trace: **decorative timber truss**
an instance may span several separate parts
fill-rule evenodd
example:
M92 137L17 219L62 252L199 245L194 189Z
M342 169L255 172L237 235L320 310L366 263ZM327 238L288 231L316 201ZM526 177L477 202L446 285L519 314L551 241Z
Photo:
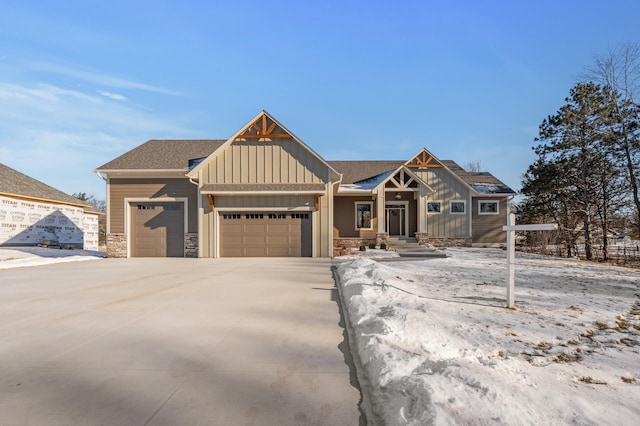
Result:
M385 188L390 189L413 189L418 187L418 183L415 178L408 173L402 169L394 175L388 179L385 185Z
M293 137L287 132L279 126L265 114L263 114L254 122L240 135L236 138L243 139L268 139L279 138L292 139Z
M425 150L424 149L410 160L406 164L407 167L412 168L441 168L443 167L441 163Z

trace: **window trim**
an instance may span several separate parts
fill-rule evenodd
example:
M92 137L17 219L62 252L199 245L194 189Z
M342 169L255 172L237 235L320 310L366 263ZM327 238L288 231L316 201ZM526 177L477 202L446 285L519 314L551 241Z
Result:
M449 210L450 214L457 215L462 215L467 213L466 206L466 200L451 200L449 203ZM454 212L452 207L453 203L462 203L463 207L463 211Z
M442 214L442 204L443 204L442 200L427 200L427 203L426 208L427 214L432 215ZM432 203L438 203L440 207L439 210L440 211L430 211L429 208L429 204L431 204Z
M498 200L478 200L478 215L499 215L499 209L500 201ZM494 212L483 212L481 206L484 203L488 203L495 204L496 206L496 211Z
M355 201L354 203L355 217L354 216L355 221L354 226L355 226L355 230L372 230L373 228L373 201ZM358 205L368 205L371 217L370 215L370 222L369 227L358 227L358 215L359 211L358 209Z

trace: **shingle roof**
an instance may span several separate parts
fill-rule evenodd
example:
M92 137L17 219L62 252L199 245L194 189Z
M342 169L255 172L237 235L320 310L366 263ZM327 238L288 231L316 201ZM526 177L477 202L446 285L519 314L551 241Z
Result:
M80 200L50 186L42 182L28 176L1 163L0 164L0 193L8 194L57 202L82 206L89 211L93 208Z
M189 166L189 160L206 157L210 155L223 145L227 140L150 140L107 163L95 169L99 171L120 170L187 170ZM363 181L397 169L404 164L406 160L358 160L354 161L328 161L327 163L343 175L342 184L351 184ZM513 190L489 173L485 172L467 172L455 162L450 160L440 160L440 162L453 172L476 191L483 194L516 194Z
M466 183L472 187L477 192L483 194L515 194L516 192L491 174L487 172L467 172L455 162L451 160L441 160L441 163L444 165L457 175Z
M189 164L189 160L197 158L207 157L222 145L227 140L150 140L145 143L125 153L111 161L97 168L98 171L119 170L186 170Z
M402 160L384 160L380 161L328 161L328 163L338 171L343 174L342 183L345 184L350 184L372 178L386 172L392 171L397 169L406 162Z
M329 161L329 164L333 166L336 170L343 174L342 184L351 184L373 178L389 171L396 170L407 161L362 161ZM483 194L516 194L514 191L494 176L486 172L467 172L455 162L451 160L438 160L444 165L469 185L477 192Z

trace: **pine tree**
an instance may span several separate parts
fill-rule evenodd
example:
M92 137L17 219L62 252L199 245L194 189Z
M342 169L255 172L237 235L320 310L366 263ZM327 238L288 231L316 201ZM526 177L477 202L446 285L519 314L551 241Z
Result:
M584 84L580 83L571 89L569 97L565 99L566 104L559 109L557 113L545 119L539 129L539 137L535 140L541 143L534 148L538 158L525 175L523 179L523 192L527 198L524 205L538 206L545 210L547 215L551 214L550 209L556 209L556 215L564 228L572 226L574 217L578 216L582 224L581 231L584 239L586 259L593 260L592 228L593 218L598 214L599 196L605 196L609 191L598 191L599 186L604 184L608 185L612 180L602 178L604 171L610 165L604 143L611 138L612 98L607 88L603 88L593 83ZM570 251L571 235L575 229L565 229L565 243Z

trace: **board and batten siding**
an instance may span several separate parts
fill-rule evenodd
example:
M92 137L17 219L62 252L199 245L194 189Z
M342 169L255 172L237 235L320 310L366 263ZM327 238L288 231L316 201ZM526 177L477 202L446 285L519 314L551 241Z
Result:
M140 199L148 198L152 201L156 198L175 198L184 197L188 198L188 232L192 233L197 232L198 223L197 216L197 187L185 178L109 178L108 182L109 190L109 203L108 218L110 225L110 233L126 233L125 226L125 209L124 200L129 198Z
M327 167L303 145L292 139L274 139L272 140L236 140L217 155L209 160L202 169L201 184L255 184L324 183L330 180L329 171Z
M469 237L469 229L470 193L469 188L462 183L445 168L430 168L426 169L417 169L411 170L415 173L430 187L436 192L429 194L427 201L441 201L441 214L428 214L427 219L427 231L431 237L440 238L460 238ZM451 214L450 209L450 201L465 201L466 205L466 214ZM427 211L427 205L423 208Z
M474 197L472 200L472 212L473 216L472 221L472 230L473 244L506 244L506 232L501 229L507 223L508 203L508 198L499 199L483 197ZM498 214L490 215L491 214L480 215L478 212L478 200L487 201L499 201Z

